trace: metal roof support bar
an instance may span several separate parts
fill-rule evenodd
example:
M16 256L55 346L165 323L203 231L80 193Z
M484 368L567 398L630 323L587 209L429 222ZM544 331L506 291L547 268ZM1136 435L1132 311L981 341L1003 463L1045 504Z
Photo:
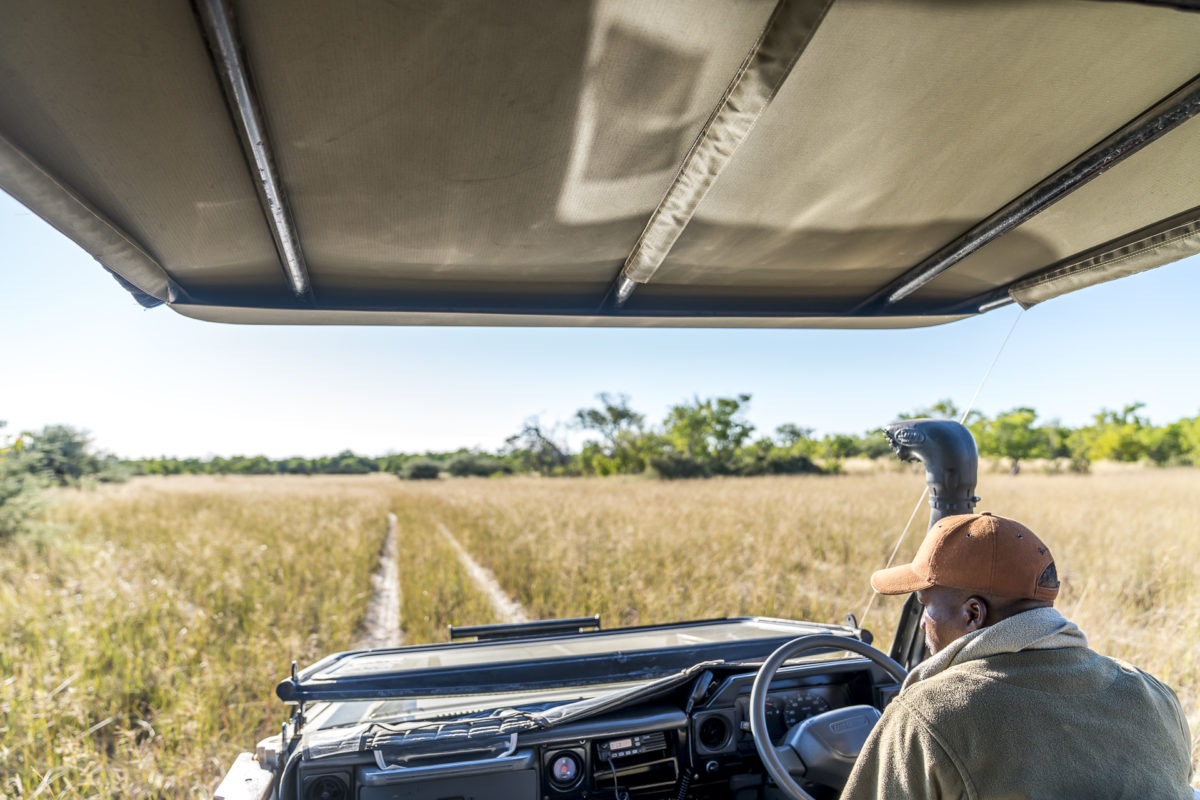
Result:
M242 54L233 14L226 0L197 0L196 4L221 82L248 159L252 160L256 178L255 184L287 279L295 296L311 298L311 285L304 257L296 232L296 228L279 179L256 96L250 84Z
M660 266L691 219L702 200L774 97L821 23L833 0L779 0L758 40L748 54L684 159L674 180L652 215L625 262L614 288L617 306L623 305L638 285L648 282Z
M1200 113L1200 74L1134 119L946 245L858 305L851 314L881 302L883 306L891 305L906 297L990 242L1029 219L1134 153Z

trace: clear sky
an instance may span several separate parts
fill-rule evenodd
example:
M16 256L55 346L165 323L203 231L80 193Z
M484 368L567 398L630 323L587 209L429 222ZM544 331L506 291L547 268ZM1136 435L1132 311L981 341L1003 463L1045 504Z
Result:
M966 405L1018 313L1014 306L950 325L907 331L671 330L233 326L192 321L164 307L145 311L90 257L15 201L0 192L0 418L9 421L8 433L59 422L90 430L98 447L124 457L265 454L272 457L332 454L347 448L365 454L499 446L529 415L563 423L601 391L624 392L651 421L661 420L670 405L694 397L752 393L749 417L764 435L788 421L826 432L860 432L892 420L896 414L946 398ZM988 414L1023 404L1072 426L1087 422L1097 410L1141 400L1155 424L1200 413L1200 256L1143 274L1062 297L1023 313L976 406Z

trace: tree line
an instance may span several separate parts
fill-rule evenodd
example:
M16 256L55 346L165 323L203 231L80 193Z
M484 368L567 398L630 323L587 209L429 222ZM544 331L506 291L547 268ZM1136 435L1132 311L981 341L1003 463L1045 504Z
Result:
M696 398L674 405L657 424L632 407L628 395L600 393L595 405L577 410L568 420L548 423L537 417L528 418L497 451L470 450L365 456L348 451L319 458L270 459L262 455L179 459L166 457L126 461L121 463L135 474L358 474L382 472L409 478L535 474L550 476L594 476L641 474L667 479L839 472L845 459L891 457L891 451L879 428L857 434L829 433L818 437L812 428L786 422L763 436L745 416L752 396ZM1139 413L1144 404L1134 402L1118 410L1101 409L1089 424L1072 428L1053 420L1041 420L1034 408L1018 407L989 416L974 410L965 418L983 458L1004 459L1014 473L1028 460L1045 459L1056 469L1086 472L1094 461L1147 462L1162 466L1200 464L1200 415L1157 426ZM960 410L948 399L896 416L900 419L927 417L960 418ZM583 434L583 445L573 449L567 442L570 433Z
M17 529L30 515L42 488L124 480L132 475L223 474L236 475L292 474L297 475L388 473L407 479L518 474L553 476L596 476L640 474L667 479L839 472L845 459L890 457L890 449L879 428L858 434L831 433L816 437L814 429L791 423L780 425L770 435L761 435L745 416L752 396L694 398L671 407L661 422L653 423L631 406L628 395L600 393L595 405L577 410L569 420L549 424L531 416L496 452L470 450L365 456L348 450L332 456L272 459L262 455L194 458L123 459L96 451L86 432L62 424L0 438L0 538ZM1200 465L1200 415L1157 426L1140 414L1143 404L1134 402L1118 410L1101 409L1089 424L1073 428L1040 418L1034 408L1018 407L990 416L974 410L965 417L983 458L1004 459L1014 473L1028 460L1044 459L1055 469L1086 472L1094 461L1147 462L1162 466ZM925 417L960 418L960 410L945 399L930 406L899 415L899 419ZM583 435L582 445L573 450L566 441L572 431Z

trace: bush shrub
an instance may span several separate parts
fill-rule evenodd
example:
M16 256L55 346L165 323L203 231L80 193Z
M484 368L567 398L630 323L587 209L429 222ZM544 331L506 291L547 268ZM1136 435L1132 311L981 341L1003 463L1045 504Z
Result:
M503 474L511 474L512 470L511 466L497 458L481 454L461 454L451 459L445 466L445 471L452 476L461 477L473 476L488 477L498 473Z
M671 480L678 479L708 477L712 474L707 464L678 451L669 450L661 454L650 457L650 471L659 478Z
M766 473L780 475L809 474L821 473L822 469L805 455L784 450L775 450L766 458Z
M48 483L47 479L30 469L29 459L18 452L0 453L0 540L29 530L40 504L40 492Z
M440 476L441 466L436 462L426 459L410 460L404 467L401 474L404 479L413 480L425 480L436 479Z

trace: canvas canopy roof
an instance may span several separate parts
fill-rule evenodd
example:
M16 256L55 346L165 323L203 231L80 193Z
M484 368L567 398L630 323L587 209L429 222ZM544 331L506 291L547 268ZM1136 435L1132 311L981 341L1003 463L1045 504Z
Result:
M951 321L1016 300L1025 304L1200 252L1200 15L1174 6L1111 2L762 1L481 0L329 3L324 0L135 0L120 3L0 0L0 186L98 258L140 301L206 320L276 323L646 325L900 327Z

